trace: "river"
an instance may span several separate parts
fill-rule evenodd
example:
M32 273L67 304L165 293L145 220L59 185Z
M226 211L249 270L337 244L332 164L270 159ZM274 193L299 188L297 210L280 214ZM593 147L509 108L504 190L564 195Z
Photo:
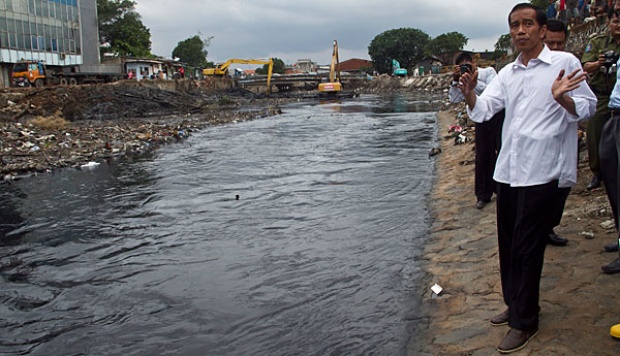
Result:
M436 103L404 93L387 96L368 95L340 102L305 102L283 105L281 115L245 122L212 127L195 133L183 143L164 146L150 155L115 160L87 169L66 169L0 186L0 355L404 355L418 322L420 300L429 286L419 284L423 273L417 264L429 231L428 201L435 167L428 154L436 137Z

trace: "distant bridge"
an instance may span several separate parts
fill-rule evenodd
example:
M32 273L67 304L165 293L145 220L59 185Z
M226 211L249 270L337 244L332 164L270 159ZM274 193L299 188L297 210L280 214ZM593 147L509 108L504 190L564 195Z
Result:
M304 74L282 75L273 75L271 79L271 87L277 87L278 91L303 90L310 90L317 89L320 82L323 81L327 81L329 77L327 73L323 74ZM237 80L237 85L243 88L261 86L267 86L267 75L256 75L254 76ZM351 75L347 74L340 77L345 86L347 82L353 81L366 80L366 75Z

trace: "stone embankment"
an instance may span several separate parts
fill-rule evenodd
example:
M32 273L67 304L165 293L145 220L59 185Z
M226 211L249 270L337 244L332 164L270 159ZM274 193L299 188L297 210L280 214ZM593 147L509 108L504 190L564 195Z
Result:
M452 78L452 73L444 73L446 74L441 74L421 76L400 78L391 76L385 74L375 77L363 90L364 92L371 93L383 93L391 91L415 91L423 93L426 92L432 93L445 92L449 89Z

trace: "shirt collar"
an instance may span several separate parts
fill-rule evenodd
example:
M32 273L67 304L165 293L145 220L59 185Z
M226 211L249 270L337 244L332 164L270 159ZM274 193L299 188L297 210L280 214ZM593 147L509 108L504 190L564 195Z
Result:
M538 57L531 60L529 61L541 62L549 64L552 64L551 51L545 43L541 52L538 56ZM517 58L513 63L513 67L525 67L525 66L522 61L522 54L519 54Z

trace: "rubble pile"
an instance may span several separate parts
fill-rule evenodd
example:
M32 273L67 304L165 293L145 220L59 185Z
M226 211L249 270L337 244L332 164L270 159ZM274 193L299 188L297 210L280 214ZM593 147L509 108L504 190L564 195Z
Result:
M48 171L62 167L76 167L95 160L119 155L144 153L162 144L185 139L194 131L209 125L241 121L278 114L279 108L274 100L259 100L261 96L239 89L211 93L203 91L178 92L136 85L132 83L122 83L109 85L65 87L56 86L37 89L6 89L0 92L0 172L4 181L35 173Z
M385 74L378 76L371 81L364 90L365 92L372 93L391 91L407 91L414 90L424 92L440 92L447 91L450 86L452 75L451 73L442 74L410 77L403 78L395 77Z

